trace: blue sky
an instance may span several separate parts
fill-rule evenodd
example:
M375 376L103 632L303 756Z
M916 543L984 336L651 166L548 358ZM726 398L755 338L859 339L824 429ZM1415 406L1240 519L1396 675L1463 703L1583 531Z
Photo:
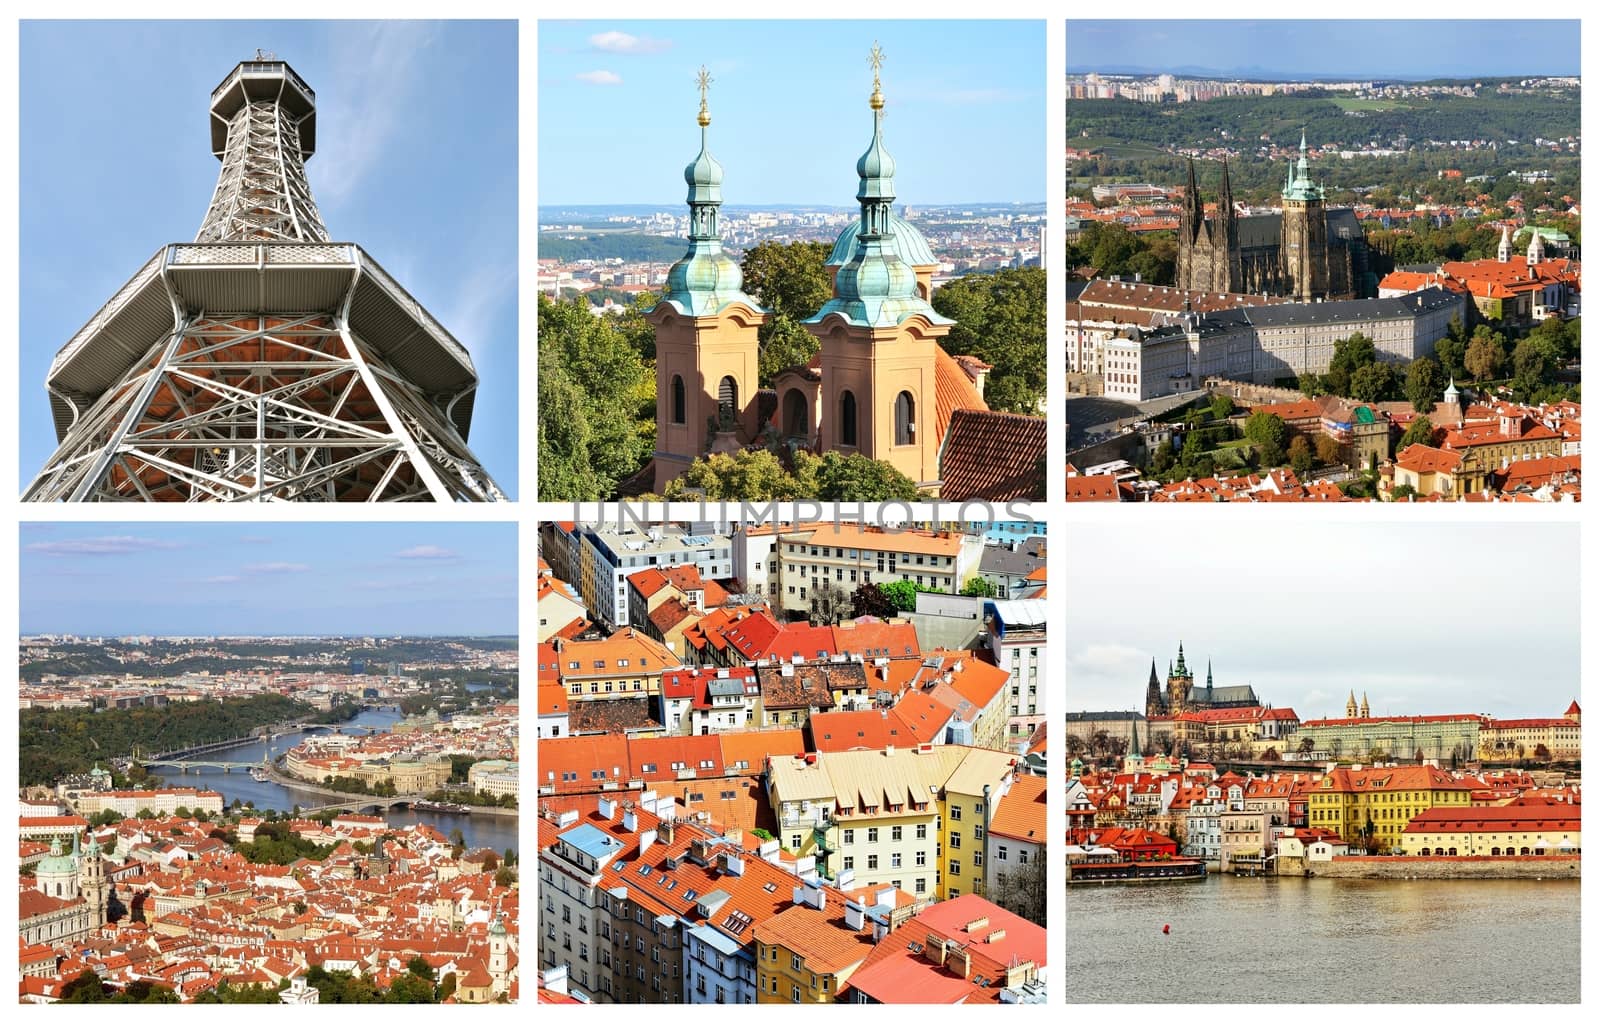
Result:
M333 239L359 243L472 352L480 378L470 446L508 494L517 493L517 30L514 22L22 22L20 41L21 336L20 485L25 486L57 446L43 383L54 354L160 246L192 240L206 212L220 166L209 150L209 93L238 61L266 48L290 63L318 94L318 150L307 166L314 197Z
M1189 65L1247 77L1252 73L1277 73L1285 76L1434 77L1573 75L1580 73L1578 21L1405 20L1107 21L1069 19L1066 26L1067 65L1072 74L1121 66L1170 71Z
M869 50L877 39L884 49L885 143L896 160L900 200L914 205L986 201L1044 202L1046 113L1045 34L1043 21L777 21L539 22L539 204L682 204L685 193L682 171L699 150L695 73L703 63L711 70L711 149L726 170L725 201L731 205L793 204L853 206L857 180L853 165L871 138Z
M1073 577L1091 582L1061 589L1066 605L1066 710L1141 710L1152 657L1163 680L1180 641L1200 681L1210 658L1217 685L1252 684L1262 702L1296 711L1302 720L1342 714L1350 690L1368 695L1373 714L1489 713L1499 717L1558 717L1580 693L1579 530L1577 523L1467 523L1379 521L1307 524L1291 516L1219 516L1208 522L1131 523L1096 529L1096 543L1073 553ZM1181 550L1183 569L1160 578L1170 599L1151 601L1152 573L1129 571L1127 552ZM1516 566L1536 566L1537 589L1516 586L1504 572ZM1277 552L1282 569L1240 572L1245 561ZM1207 538L1200 546L1187 541L1197 532Z
M512 635L517 633L517 532L513 523L186 523L146 524L108 523L22 523L20 529L20 627L22 633L212 635L399 634Z

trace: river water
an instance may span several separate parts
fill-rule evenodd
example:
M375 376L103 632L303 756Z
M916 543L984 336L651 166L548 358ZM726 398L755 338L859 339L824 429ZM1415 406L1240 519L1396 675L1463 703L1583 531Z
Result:
M297 804L303 807L346 801L348 796L323 796L309 792L288 789L274 782L256 782L244 769L228 772L207 768L183 774L176 768L156 768L151 772L164 777L169 785L200 787L220 792L225 803L252 801L257 808L287 811ZM517 816L476 814L464 815L430 813L411 810L386 811L386 819L397 826L419 823L429 824L448 836L455 829L460 829L469 848L487 847L501 853L508 849L519 850ZM259 764L266 748L274 759L303 740L303 734L295 733L281 737L268 744L262 741L216 753L205 754L198 759L235 762L246 765ZM388 729L402 717L397 711L367 709L348 723Z
M1580 995L1579 881L1264 879L1214 875L1204 882L1072 888L1066 894L1067 1002L1326 1003L1401 1002L1577 1002Z

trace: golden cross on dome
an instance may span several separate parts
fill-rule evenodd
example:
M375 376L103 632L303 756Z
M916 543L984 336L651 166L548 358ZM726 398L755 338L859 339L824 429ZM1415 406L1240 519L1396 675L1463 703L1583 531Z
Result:
M882 110L883 100L881 90L880 71L886 56L876 39L869 55L868 62L874 73L873 90L870 104L874 110Z
M709 87L713 80L707 68L703 65L696 76L697 86L700 93L700 108L698 120L703 127L709 124L709 117L707 96Z

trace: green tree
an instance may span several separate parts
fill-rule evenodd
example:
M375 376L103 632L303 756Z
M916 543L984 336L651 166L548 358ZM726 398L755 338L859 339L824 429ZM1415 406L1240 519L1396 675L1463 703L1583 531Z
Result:
M831 296L832 290L826 262L832 247L825 242L802 242L786 243L764 241L746 250L742 266L743 288L775 316L797 322L815 314ZM763 330L771 330L771 321Z
M1377 355L1374 341L1359 331L1335 342L1334 352L1329 365L1329 373L1341 371L1352 379L1358 370L1377 361Z
M985 383L984 399L991 409L1036 415L1045 392L1046 370L1046 272L1040 267L999 270L992 274L972 274L946 284L933 294L932 304L937 313L957 321L941 344L951 355L972 355L993 366Z
M1495 379L1499 377L1505 365L1506 359L1503 336L1490 331L1486 326L1480 326L1467 345L1464 357L1465 367L1475 381Z
M638 470L649 453L654 427L654 376L626 334L610 317L596 317L580 302L555 302L540 294L538 302L540 418L538 427L539 495L544 500L598 500L612 496L618 483Z
M664 495L668 500L683 499L695 490L702 491L707 500L730 501L789 500L814 496L805 492L793 475L786 471L776 455L766 449L745 449L732 454L716 453L696 459L680 477L671 481L665 489Z
M785 370L806 365L820 351L820 341L789 315L774 314L762 328L765 336L762 340L758 359L761 386L771 386L777 375Z
M1225 394L1219 393L1213 396L1210 408L1213 419L1220 421L1226 419L1233 414L1235 406L1231 397Z
M1562 357L1560 337L1548 333L1542 334L1534 332L1517 343L1511 359L1515 386L1519 393L1527 394L1553 381Z
M1273 413L1255 412L1246 420L1244 428L1245 437L1259 447L1273 446L1281 449L1287 440L1288 429L1282 418Z
M845 456L831 450L818 458L805 452L797 452L795 476L802 481L799 489L805 489L804 481L808 476L816 481L814 493L796 495L815 497L825 501L856 501L917 500L920 494L915 482L887 462L870 459L858 453Z
M1422 357L1412 361L1406 371L1404 389L1406 398L1410 401L1414 410L1419 413L1428 413L1443 394L1445 382L1441 365L1432 358Z
M916 605L916 595L920 588L915 584L907 580L897 580L892 582L877 584L880 590L888 600L895 612L914 612Z
M987 597L994 597L999 595L999 587L980 576L975 576L961 587L961 594L966 596Z
M872 616L883 618L893 617L897 612L894 602L880 584L862 583L851 594L852 615L857 618Z
M412 972L405 973L393 980L383 1001L393 1004L433 1004L438 1001L430 971L427 979Z
M1407 447L1415 443L1431 445L1433 441L1434 428L1428 416L1417 416L1408 426L1397 443L1395 451L1397 455Z
M1362 366L1352 374L1350 386L1350 396L1359 401L1374 402L1390 400L1399 391L1399 380L1397 372L1392 365L1382 362L1371 362Z
M1333 464L1339 460L1340 452L1340 446L1337 440L1326 434L1318 433L1315 442L1315 452L1318 460L1327 464Z
M1289 463L1297 475L1302 476L1311 469L1313 462L1313 456L1310 444L1304 435L1298 434L1291 441L1288 448L1288 457Z

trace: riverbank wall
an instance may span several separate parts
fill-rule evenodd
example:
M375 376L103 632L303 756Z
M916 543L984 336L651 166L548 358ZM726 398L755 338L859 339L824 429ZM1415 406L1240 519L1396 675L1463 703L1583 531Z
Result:
M383 803L396 799L403 799L412 802L426 797L420 795L408 796L368 796L363 794L336 790L314 785L284 773L272 766L267 772L270 780L291 791L310 793L326 797L335 802L346 802L370 797L374 803ZM520 812L519 808L474 806L467 806L471 815L500 816L516 817ZM309 805L301 809L313 812L317 807Z
M1347 856L1308 864L1312 877L1323 878L1409 880L1434 879L1540 879L1544 880L1577 879L1581 876L1581 856L1568 856L1487 857Z

